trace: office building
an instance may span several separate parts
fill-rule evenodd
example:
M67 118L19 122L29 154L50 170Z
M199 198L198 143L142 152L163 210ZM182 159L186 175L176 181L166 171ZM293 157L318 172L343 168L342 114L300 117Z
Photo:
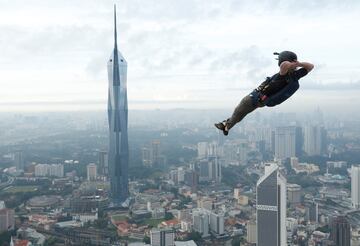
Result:
M306 205L306 221L313 223L318 223L318 203L314 202L312 202Z
M15 224L14 211L15 210L4 208L2 209L0 209L0 233L5 231L14 229Z
M351 229L350 225L345 216L339 216L332 220L330 227L331 230L330 235L331 240L338 246L350 246L351 236Z
M312 156L321 155L325 153L326 149L326 130L321 126L305 126L304 131L304 150L307 155Z
M152 229L150 233L151 246L174 246L175 244L175 234L173 230L169 229Z
M206 142L199 142L197 145L198 158L201 159L206 158L207 156L208 143Z
M64 175L64 165L62 164L36 164L34 168L34 172L35 176L40 177L44 176L43 177L47 176L52 177L63 177Z
M129 157L128 134L128 114L127 91L127 63L125 59L118 49L117 42L116 17L116 10L114 7L114 49L109 60L107 65L108 71L109 88L108 93L108 114L109 136L109 148L108 153L110 182L110 196L112 199L113 206L121 206L127 199L129 195L128 184L128 161Z
M360 166L352 166L351 169L351 199L353 208L358 209L360 208Z
M224 216L223 214L219 214L212 212L209 214L210 220L210 231L214 234L219 235L223 235L224 233Z
M254 221L249 221L249 222L246 227L247 229L247 236L246 238L248 243L255 244L257 242L256 227L256 222Z
M87 165L87 180L90 181L95 181L97 177L97 168L96 164L92 163L91 163Z
M14 163L17 170L24 170L25 166L24 158L23 153L23 151L21 150L16 150L14 156Z
M292 205L299 205L301 203L302 199L302 195L301 186L296 184L287 184L287 198L291 206Z
M276 159L284 159L292 157L297 157L301 155L302 151L302 131L300 127L290 126L286 127L277 127L275 131L275 155Z
M265 165L265 174L258 180L256 188L257 194L256 206L257 222L256 220L257 228L257 246L286 246L287 239L286 224L286 180L280 172L278 167L275 163Z
M198 232L203 236L201 237L208 237L209 235L209 218L208 211L207 211L203 209L201 209L193 211L193 229Z
M99 166L98 171L99 175L104 175L102 176L108 177L109 173L108 162L108 155L106 151L100 151L98 152L99 158Z

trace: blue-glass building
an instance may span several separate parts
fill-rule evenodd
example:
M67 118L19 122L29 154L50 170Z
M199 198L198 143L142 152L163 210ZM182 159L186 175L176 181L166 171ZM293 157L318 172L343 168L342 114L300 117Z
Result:
M128 183L128 161L129 157L128 136L128 115L127 92L127 63L122 54L118 51L117 42L116 17L116 9L114 6L114 49L109 60L107 65L108 71L109 90L108 91L108 112L109 134L109 147L108 156L111 191L110 196L114 206L120 205L129 198Z

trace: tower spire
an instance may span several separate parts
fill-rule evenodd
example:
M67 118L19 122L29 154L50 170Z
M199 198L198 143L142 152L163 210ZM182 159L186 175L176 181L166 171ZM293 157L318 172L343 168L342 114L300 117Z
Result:
M117 25L116 20L116 4L114 4L114 46L116 51L117 49L117 27L116 23Z

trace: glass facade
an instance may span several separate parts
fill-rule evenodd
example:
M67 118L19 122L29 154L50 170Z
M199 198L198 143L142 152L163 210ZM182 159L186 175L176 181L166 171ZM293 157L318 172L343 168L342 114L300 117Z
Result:
M108 99L108 114L109 136L109 152L108 150L109 173L111 189L110 197L113 204L118 205L126 201L129 195L128 188L128 159L129 155L128 142L128 116L127 93L127 63L122 54L118 51L117 44L116 19L116 10L114 16L115 29L114 34L115 43L113 52L108 62L108 78L109 82Z

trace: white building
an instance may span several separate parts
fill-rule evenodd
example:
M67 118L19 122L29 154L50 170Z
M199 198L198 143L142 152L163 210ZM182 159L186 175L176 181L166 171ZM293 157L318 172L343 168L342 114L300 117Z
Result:
M61 164L52 164L49 169L49 175L55 177L63 177L64 175L64 166Z
M206 142L199 142L197 146L198 156L199 159L202 159L207 157L208 143Z
M215 234L217 235L221 235L224 234L224 215L222 214L217 214L213 212L211 212L210 215L210 231Z
M351 169L351 195L352 205L355 209L359 209L360 207L360 166L352 166Z
M326 145L325 140L326 142L326 132L323 127L319 126L306 126L304 129L304 151L310 156L319 155L323 154Z
M258 180L256 188L257 192L256 208L257 208L256 214L257 220L256 222L257 226L257 246L287 246L286 217L286 180L280 172L278 166L273 163L265 165L265 174Z
M203 236L201 237L208 237L209 235L209 218L208 211L207 211L203 209L198 209L200 210L194 210L193 213L193 229L198 232Z
M49 165L47 164L37 164L35 167L35 176L48 176L49 170Z
M256 229L256 225L255 221L250 221L247 225L247 242L253 244L255 244L257 241Z
M50 164L52 165L46 164L37 164L35 167L35 176L44 176L59 177L63 177L64 175L64 168L63 164Z
M234 197L233 195L234 199L238 200L236 199L240 199L239 198L241 194L241 189L239 188L234 188Z
M92 181L96 180L97 174L97 168L96 164L92 163L91 163L87 165L87 179L88 181Z
M297 156L301 150L302 145L301 140L301 128L293 126L288 126L290 127L277 127L275 131L275 155L276 159L283 159Z
M150 233L151 245L152 246L174 246L175 244L174 239L175 241L175 234L173 230L169 229L152 229Z
M14 211L15 210L4 208L2 209L0 209L0 233L4 231L6 231L10 229L14 229L15 224Z

